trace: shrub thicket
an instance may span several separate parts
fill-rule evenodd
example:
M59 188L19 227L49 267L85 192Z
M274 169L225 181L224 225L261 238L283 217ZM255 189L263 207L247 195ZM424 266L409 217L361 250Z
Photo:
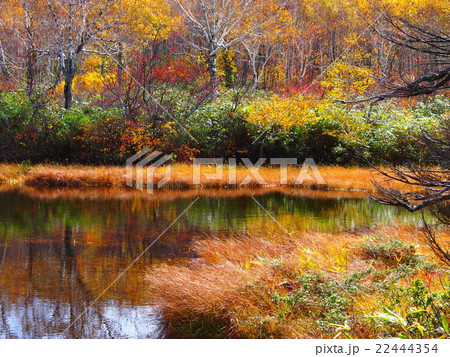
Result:
M42 101L38 104L22 94L3 92L0 96L0 160L12 162L45 162L99 164L123 164L128 157L146 147L173 155L174 161L187 161L193 157L281 157L314 158L317 162L327 164L353 164L363 162L356 154L363 154L373 162L387 161L400 164L406 160L420 161L423 157L422 149L415 144L414 138L422 130L433 131L450 111L450 99L443 97L436 97L426 102L407 107L386 103L373 109L371 115L367 116L367 107L351 108L325 100L302 98L294 105L287 99L265 93L256 93L237 105L232 95L222 95L213 101L202 105L188 117L183 111L183 104L173 110L173 117L163 118L130 118L117 108L105 108L87 104L78 106L68 111L61 109L49 102Z

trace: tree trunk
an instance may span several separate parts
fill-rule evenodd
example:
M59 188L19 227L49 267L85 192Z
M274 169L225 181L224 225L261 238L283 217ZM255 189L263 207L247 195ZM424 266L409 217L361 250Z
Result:
M251 66L252 70L253 78L252 90L256 90L258 86L259 82L259 75L256 63L256 55L251 61Z
M7 67L3 49L1 41L0 42L0 69L4 76L5 76L6 80L10 80L10 78L11 78Z
M35 72L36 68L35 67L36 63L37 55L35 51L34 39L34 35L32 29L33 24L32 21L32 17L29 12L27 5L23 8L25 9L25 27L27 34L27 77L26 81L27 89L27 94L29 97L33 94L34 90Z
M70 110L73 104L73 83L74 75L68 72L65 76L64 94L65 102L65 109Z
M217 85L218 87L217 80L217 53L216 51L212 51L209 56L208 61L208 67L210 78L210 83L212 92L215 93L217 92Z
M117 64L117 82L119 86L120 87L121 87L123 79L123 71L124 67L123 62L123 47L122 43L119 43L118 55Z
M27 56L27 95L30 96L33 94L34 90L35 74L36 58L36 54L31 50L29 50Z
M241 86L245 86L247 83L247 79L248 75L249 67L248 61L244 61L243 64L243 66L241 78Z
M71 54L68 58L64 59L63 71L65 79L64 91L65 105L65 109L70 110L73 104L73 80L74 80L77 68L77 55Z

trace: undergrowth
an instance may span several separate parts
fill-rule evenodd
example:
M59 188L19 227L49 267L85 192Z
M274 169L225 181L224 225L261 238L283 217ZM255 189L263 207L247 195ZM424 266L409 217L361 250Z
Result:
M448 271L430 259L427 250L418 244L416 231L404 229L385 229L374 235L366 236L356 234L295 233L288 236L273 232L268 235L255 236L243 235L202 240L196 243L195 250L200 259L191 265L165 265L152 269L148 277L150 294L160 305L168 325L169 335L177 337L246 338L382 338L390 337L425 338L450 337L448 323L450 311L450 288Z

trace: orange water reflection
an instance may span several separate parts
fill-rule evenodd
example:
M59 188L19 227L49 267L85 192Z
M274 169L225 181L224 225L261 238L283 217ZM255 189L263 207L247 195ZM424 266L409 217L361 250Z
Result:
M14 189L2 187L0 191L0 338L7 338L150 338L164 336L164 329L157 308L147 299L146 286L142 285L145 272L151 265L166 261L175 263L180 259L193 258L190 248L193 240L227 231L248 231L265 229L274 224L251 198L255 197L288 229L340 230L397 220L414 223L420 221L417 217L401 213L397 210L378 205L363 198L363 193L303 191L278 189L158 192L154 196L128 189L101 189L69 190L21 188ZM97 301L98 297L136 257L148 247L198 195L199 201Z

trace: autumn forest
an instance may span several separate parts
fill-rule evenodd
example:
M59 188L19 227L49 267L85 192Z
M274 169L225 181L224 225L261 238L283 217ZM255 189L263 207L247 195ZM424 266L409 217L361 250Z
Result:
M450 339L450 0L0 0L0 338L175 338Z
M431 48L413 37L436 35L448 40L448 2L444 0L377 2L355 0L341 1L216 1L164 0L36 1L2 1L0 24L0 106L3 118L1 126L1 161L74 162L89 164L123 164L125 158L145 147L173 154L176 161L185 161L195 156L221 157L270 156L314 157L324 163L355 162L352 152L362 150L375 161L401 162L404 158L417 159L417 152L408 141L408 135L420 126L426 128L434 125L427 112L445 113L449 105L445 97L424 103L414 99L374 108L366 103L340 104L338 100L349 102L362 99L400 87L426 74L445 69L449 43ZM426 24L423 33L414 26Z

